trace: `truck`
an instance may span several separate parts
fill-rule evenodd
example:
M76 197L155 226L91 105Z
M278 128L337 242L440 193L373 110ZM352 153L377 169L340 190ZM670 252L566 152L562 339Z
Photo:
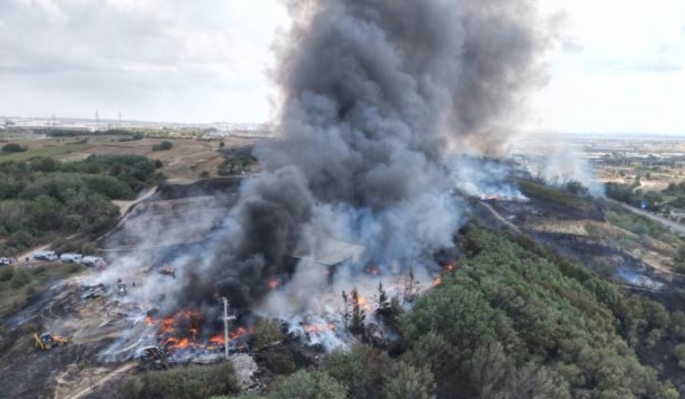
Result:
M78 262L88 267L98 267L102 268L106 267L106 263L104 259L100 257L90 256L85 256Z
M83 260L83 255L79 254L71 253L66 253L61 255L60 256L60 261L64 263L79 263Z
M57 259L57 257L54 251L36 251L33 256L35 260L48 261L53 261Z

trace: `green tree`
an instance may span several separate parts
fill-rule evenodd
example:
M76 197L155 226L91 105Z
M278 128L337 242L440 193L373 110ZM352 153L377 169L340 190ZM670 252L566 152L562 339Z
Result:
M347 394L345 387L324 372L318 372L308 373L303 371L299 371L286 379L278 386L271 396L275 399L347 399Z
M388 371L383 386L383 397L386 399L431 399L435 398L436 385L432 373L425 367L414 367L402 361L393 364Z
M27 150L27 148L15 143L10 143L3 146L2 149L3 152L14 153L19 152L23 152Z
M270 344L279 342L283 339L283 335L279 321L274 320L262 319L256 323L251 337L252 342L252 346L256 351Z
M369 359L373 357L371 349L361 346L356 346L349 352L342 349L338 349L331 353L323 363L321 369L347 388L348 396L352 398L357 398L361 399L371 397L376 385L375 376L378 370L369 366Z
M673 354L676 358L678 362L678 367L682 369L685 369L685 344L680 343L682 344L679 344L674 347Z
M155 151L164 151L169 150L173 148L173 143L172 143L168 141L163 141L158 144L154 145L153 144L152 150Z

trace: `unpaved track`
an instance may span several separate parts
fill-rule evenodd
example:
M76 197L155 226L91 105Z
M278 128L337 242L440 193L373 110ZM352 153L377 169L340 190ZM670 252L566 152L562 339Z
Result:
M118 368L100 377L94 381L89 381L88 386L77 391L63 396L58 394L58 392L55 393L55 399L80 399L96 391L99 387L112 380L120 377L130 370L137 366L137 362L134 362L125 364Z
M517 233L521 233L520 229L512 223L505 218L499 213L491 206L483 201L479 201L480 204L490 212L493 216L507 227L511 229Z

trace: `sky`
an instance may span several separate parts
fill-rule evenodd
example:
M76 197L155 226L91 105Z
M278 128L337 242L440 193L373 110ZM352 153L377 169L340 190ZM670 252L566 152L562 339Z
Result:
M287 14L278 0L0 0L0 115L35 116L94 117L96 108L102 118L117 118L120 110L124 119L187 122L263 122L269 120L272 89L266 73L274 62L270 45L288 23ZM549 85L534 95L522 129L579 133L632 133L685 134L685 0L540 0L541 12L555 22L560 32L558 41L548 55Z

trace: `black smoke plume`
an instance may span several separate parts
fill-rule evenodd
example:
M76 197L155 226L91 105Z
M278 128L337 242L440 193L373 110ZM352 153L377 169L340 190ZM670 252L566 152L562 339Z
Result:
M263 174L242 184L239 202L227 218L227 229L213 238L215 254L196 270L193 283L185 289L186 299L200 300L218 293L233 298L234 305L245 308L265 294L269 278L283 271L286 257L298 248L313 251L319 238L329 236L364 243L376 260L403 259L426 253L448 243L460 217L458 206L446 194L454 185L454 165L446 160L447 149L493 150L506 141L509 130L507 126L529 92L545 82L539 56L548 43L531 0L287 0L286 4L293 22L291 30L275 44L280 65L271 74L280 91L276 128L279 139L256 148L255 155L264 166Z

